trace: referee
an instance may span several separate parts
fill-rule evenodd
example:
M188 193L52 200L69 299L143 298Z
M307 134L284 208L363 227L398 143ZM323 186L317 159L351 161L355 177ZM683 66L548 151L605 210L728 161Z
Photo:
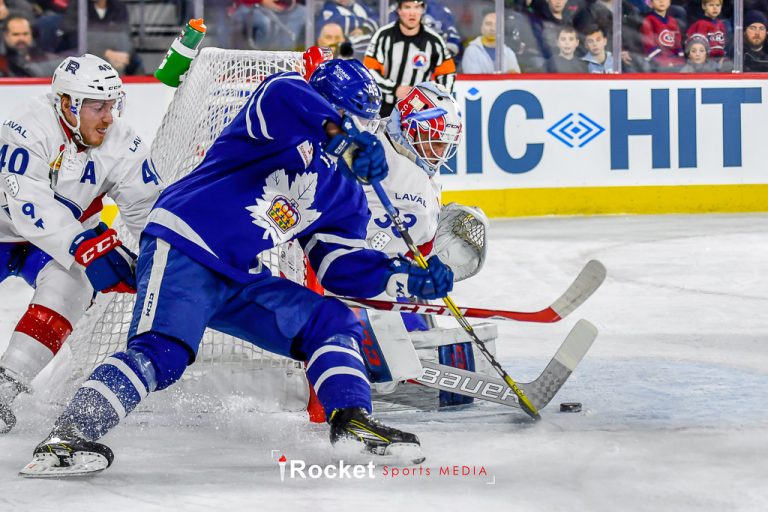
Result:
M425 10L424 0L398 0L397 10L398 20L383 26L375 32L367 49L364 64L371 71L383 94L381 117L389 116L397 100L403 97L414 85L426 81L434 80L452 92L455 79L456 67L451 53L442 37L436 32L421 23Z

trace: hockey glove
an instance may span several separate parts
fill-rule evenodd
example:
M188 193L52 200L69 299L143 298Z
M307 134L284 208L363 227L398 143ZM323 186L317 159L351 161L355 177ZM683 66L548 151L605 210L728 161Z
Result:
M453 289L453 272L448 266L441 262L437 256L432 256L428 261L428 269L423 269L413 262L401 256L390 261L390 269L392 273L388 281L386 289L387 293L394 297L407 297L414 296L428 300L443 298Z
M360 131L351 117L345 116L342 120L342 132L334 136L325 148L327 152L339 158L339 162L344 161L346 165L339 163L339 167L344 171L346 175L351 176L366 184L383 180L387 176L388 167L383 146L376 136L369 132Z
M97 229L87 230L76 237L71 245L70 250L76 261L85 267L85 273L95 290L105 293L113 292L126 293L136 293L135 269L136 255L122 246L122 242L118 239L117 234L113 229L107 229L106 224L101 223Z

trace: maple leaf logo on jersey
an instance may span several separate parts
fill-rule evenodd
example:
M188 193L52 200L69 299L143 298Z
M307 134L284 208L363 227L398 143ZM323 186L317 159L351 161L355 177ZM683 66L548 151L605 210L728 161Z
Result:
M256 205L246 207L256 225L264 229L263 239L270 237L275 244L283 243L302 230L320 217L321 213L311 207L315 198L317 182L317 174L312 172L295 175L293 183L289 185L289 178L284 169L280 169L268 176L261 197L256 199Z

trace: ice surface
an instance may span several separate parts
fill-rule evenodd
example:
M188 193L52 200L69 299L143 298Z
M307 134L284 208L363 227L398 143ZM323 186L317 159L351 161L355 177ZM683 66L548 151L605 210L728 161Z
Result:
M609 268L606 283L587 303L562 322L551 325L502 323L497 348L502 365L519 381L531 380L543 368L577 318L588 318L601 330L595 344L552 404L542 411L543 421L533 426L522 413L494 404L478 404L457 410L382 413L380 419L419 434L428 459L414 475L392 477L392 467L377 467L373 479L282 479L272 449L308 464L335 464L340 456L328 447L326 426L308 424L301 413L257 413L249 397L233 397L221 403L203 405L169 393L149 398L147 405L165 412L136 412L104 439L116 453L115 465L98 476L76 481L30 481L16 476L62 406L48 403L49 387L17 401L18 427L0 440L0 511L19 511L292 510L424 510L585 511L768 511L768 408L768 314L768 214L732 215L543 218L492 221L489 260L479 276L458 284L453 297L459 305L525 310L545 307L561 293L588 259L598 258ZM0 285L0 348L4 343L32 293L19 280L10 279ZM558 413L559 402L582 401L583 413ZM440 467L454 468L479 474L461 476L440 475Z

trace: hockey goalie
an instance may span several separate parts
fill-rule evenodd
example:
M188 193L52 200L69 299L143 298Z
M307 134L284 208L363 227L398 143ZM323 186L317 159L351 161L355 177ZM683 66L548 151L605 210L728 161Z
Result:
M452 203L441 206L441 188L437 174L456 153L462 134L462 125L458 104L442 86L433 82L425 82L418 85L399 101L389 118L383 122L377 133L385 149L390 172L382 185L422 254L426 257L436 255L454 270L455 282L474 276L483 266L487 249L486 238L488 221L481 209ZM398 316L388 312L357 310L358 315L368 335L363 344L375 389L381 394L394 391L397 382L421 377L421 366L416 358L418 348L420 358L432 359L436 351L439 363L471 371L475 370L473 348L461 329L439 329L428 317L407 313ZM413 257L372 188L365 187L371 215L368 227L368 242L372 248L409 260ZM470 403L472 398L442 391L439 396L440 406ZM495 326L488 324L477 329L487 343L495 338ZM388 290L391 295L398 295L400 301L409 301L409 297L396 290ZM458 338L460 343L449 343Z

